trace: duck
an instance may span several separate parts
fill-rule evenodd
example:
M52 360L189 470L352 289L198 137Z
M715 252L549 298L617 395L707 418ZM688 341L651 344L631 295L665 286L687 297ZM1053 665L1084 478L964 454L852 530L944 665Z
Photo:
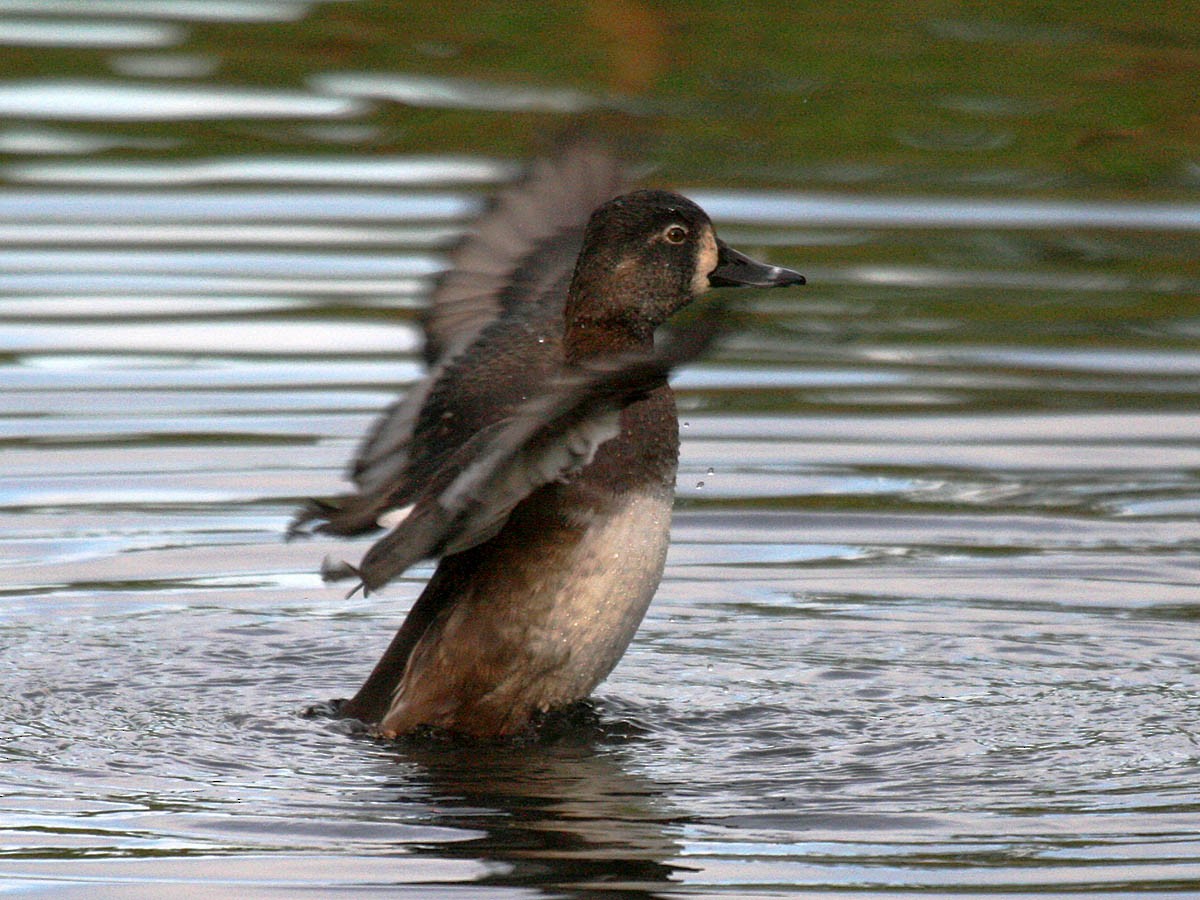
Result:
M288 533L350 535L385 531L357 564L325 560L325 580L357 579L363 592L376 592L420 560L437 559L436 568L377 664L354 696L337 704L338 715L360 720L386 740L431 731L478 739L508 739L586 698L610 674L634 637L662 577L667 552L679 448L678 415L668 377L673 369L702 353L725 326L724 304L714 303L670 340L655 342L656 329L712 287L785 287L805 284L802 274L752 259L725 244L702 208L678 193L656 189L628 190L620 161L597 141L579 140L532 164L525 178L506 189L452 255L422 320L428 375L382 415L362 443L349 470L354 493L310 501L297 512Z

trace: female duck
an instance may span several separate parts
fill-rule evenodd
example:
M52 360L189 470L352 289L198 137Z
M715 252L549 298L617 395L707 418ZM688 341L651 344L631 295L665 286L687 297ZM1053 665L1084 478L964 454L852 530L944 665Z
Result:
M453 261L487 258L480 246L521 218L539 237L477 278L486 283L507 266L508 281L481 314L469 300L471 276L448 275L441 294L457 291L459 306L435 306L428 326L436 356L430 377L376 426L354 466L359 493L304 509L295 526L319 518L318 530L350 534L380 526L392 529L367 552L361 566L327 566L327 577L359 576L365 589L375 590L422 558L441 557L437 569L370 677L340 712L371 722L387 738L427 726L489 739L519 732L540 714L584 698L607 676L627 648L661 579L667 549L678 449L678 422L667 372L703 348L706 334L655 351L654 329L710 286L804 284L798 273L754 262L719 241L707 216L692 201L665 191L637 191L599 205L579 237L580 205L613 188L615 166L603 155L578 146L509 193Z

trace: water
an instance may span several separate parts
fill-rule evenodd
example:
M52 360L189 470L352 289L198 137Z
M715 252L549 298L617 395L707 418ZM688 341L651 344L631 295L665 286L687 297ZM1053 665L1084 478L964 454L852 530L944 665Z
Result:
M597 2L581 16L531 7L439 9L381 3L29 3L0 1L0 180L0 880L31 896L277 896L386 893L420 897L885 895L1116 896L1200 892L1200 565L1200 177L1193 109L1198 16L1146 12L1137 30L1102 8L948 19L909 3L852 15L708 7L692 14ZM632 649L586 710L531 747L381 745L301 710L357 687L430 572L424 565L369 599L322 586L315 572L324 554L354 558L366 544L280 541L296 499L329 493L371 416L419 376L415 316L447 248L543 137L576 113L629 116L647 133L652 182L682 188L711 211L730 243L807 273L806 289L747 296L746 327L678 377L684 447L667 577Z

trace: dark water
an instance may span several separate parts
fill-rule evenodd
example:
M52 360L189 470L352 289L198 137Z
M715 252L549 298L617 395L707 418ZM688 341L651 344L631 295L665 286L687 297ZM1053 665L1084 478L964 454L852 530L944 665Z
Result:
M1108 7L879 5L870 10L595 3L569 11L485 4L0 1L0 887L33 896L294 895L774 897L799 894L1124 896L1200 892L1200 128L1195 112L1200 10ZM414 318L449 245L538 144L578 115L643 131L646 182L682 188L708 209L729 242L807 273L804 291L748 296L747 327L679 377L684 445L672 550L663 586L631 651L584 712L530 747L383 746L300 710L356 688L430 571L426 565L369 599L322 586L315 572L325 553L354 558L366 545L280 541L295 500L329 492L371 415L419 376Z

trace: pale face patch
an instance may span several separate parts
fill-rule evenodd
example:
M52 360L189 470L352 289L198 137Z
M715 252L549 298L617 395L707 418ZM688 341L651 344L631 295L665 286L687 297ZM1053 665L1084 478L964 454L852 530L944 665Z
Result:
M696 260L696 270L693 277L692 284L693 292L697 296L707 291L710 287L709 274L715 270L719 263L719 252L714 233L711 227L705 227L699 239Z

